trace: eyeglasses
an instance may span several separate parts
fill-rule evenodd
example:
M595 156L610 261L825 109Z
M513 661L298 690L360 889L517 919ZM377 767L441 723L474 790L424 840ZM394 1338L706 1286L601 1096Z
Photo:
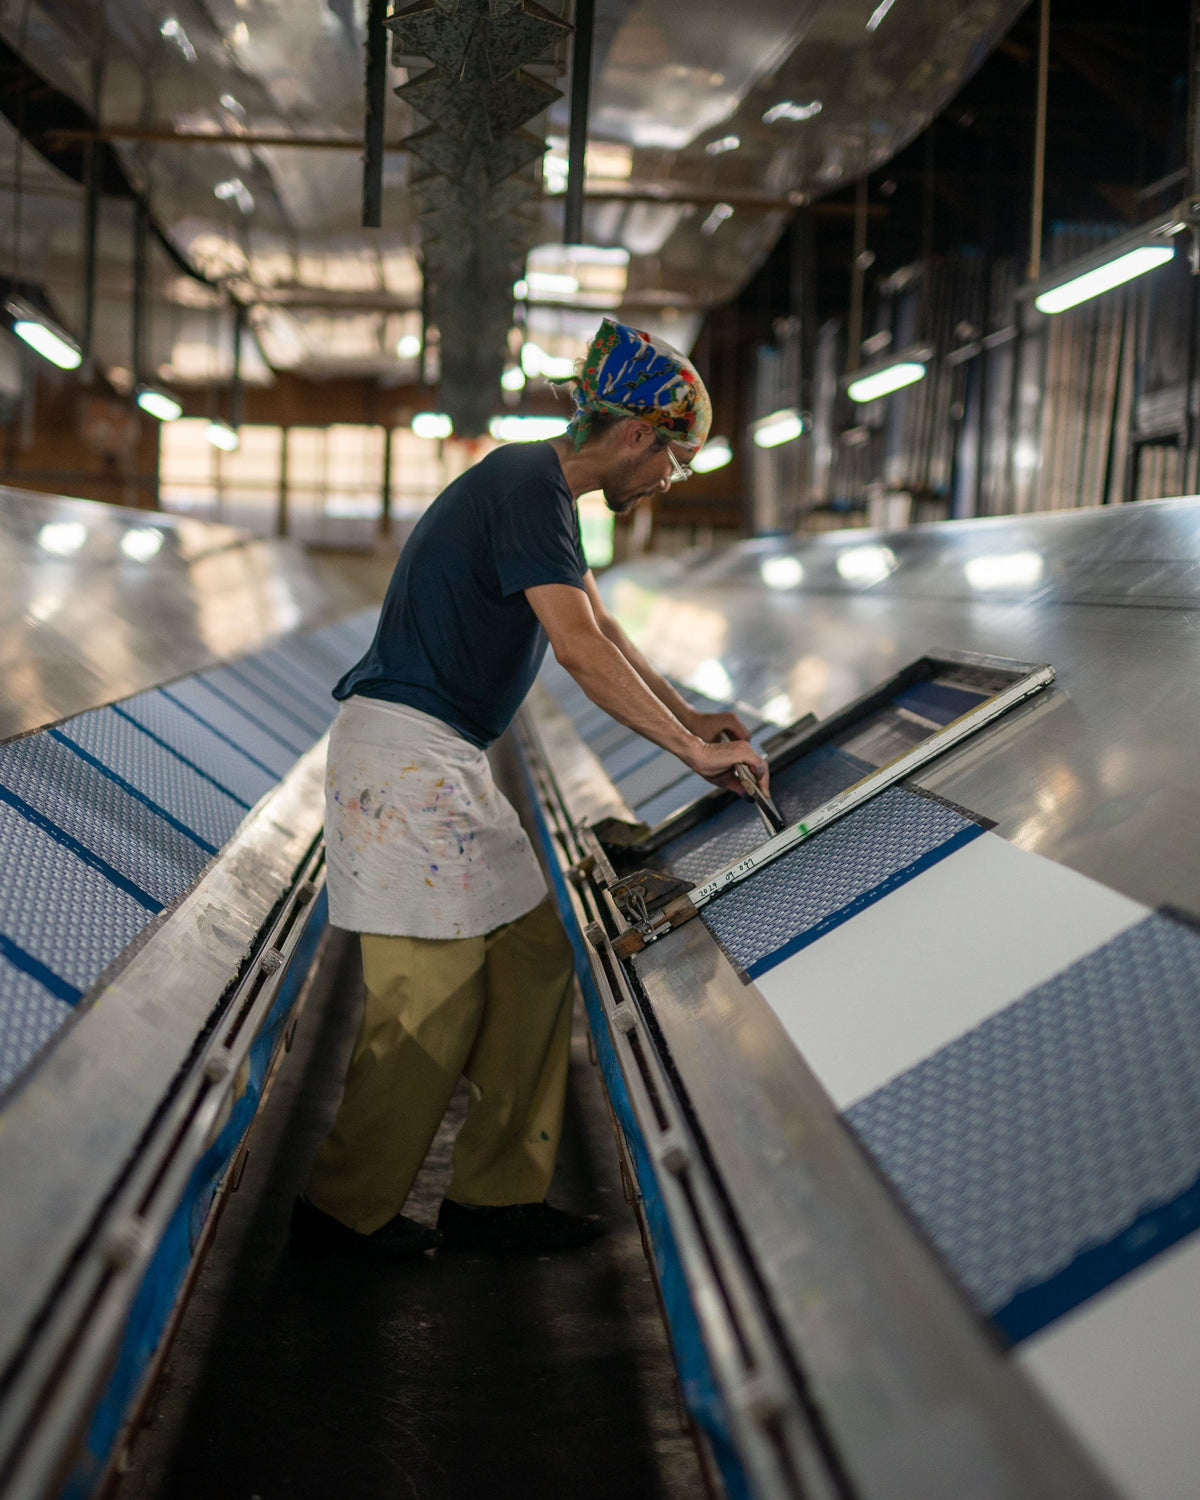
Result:
M668 483L673 484L685 481L692 477L693 471L691 467L680 463L670 446L670 440L665 438L658 438L653 446L653 451L666 451L669 460L671 472L668 477Z

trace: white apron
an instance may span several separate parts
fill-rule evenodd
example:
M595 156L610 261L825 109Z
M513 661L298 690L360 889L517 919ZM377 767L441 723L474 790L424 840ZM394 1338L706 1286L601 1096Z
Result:
M355 695L341 704L330 735L326 780L325 826L331 923L354 932L441 939L476 937L527 914L545 898L547 890L540 867L515 812L494 783L486 755L438 719L410 707Z

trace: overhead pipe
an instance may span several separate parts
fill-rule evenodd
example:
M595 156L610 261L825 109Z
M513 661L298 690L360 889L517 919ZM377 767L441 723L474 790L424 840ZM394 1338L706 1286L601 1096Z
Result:
M861 348L864 302L864 281L866 266L866 244L868 197L868 174L864 173L856 185L852 261L851 297L848 324L847 372L851 373L857 370L861 361Z
M81 376L85 384L91 384L96 370L93 351L96 286L96 265L100 202L105 160L104 147L99 141L87 143L84 218L84 281L80 344L81 348ZM104 6L100 5L97 15L97 49L92 71L93 113L100 118L106 56L107 30L104 23Z
M591 76L595 20L594 0L576 0L572 64L568 153L568 177L565 197L563 243L567 245L583 244L583 215Z
M362 197L362 226L366 228L381 228L387 69L387 33L385 25L388 0L368 0L365 48L366 61L365 66L366 110L365 116Z
M235 431L239 429L244 420L244 384L242 376L242 343L246 317L246 309L243 303L236 301L234 307L232 365L230 405L231 424Z
M1047 122L1049 33L1050 27L1050 0L1041 0L1040 16L1035 137L1031 215L1030 246L1027 279L1033 281L1040 277L1043 220L1046 132Z
M143 378L144 359L143 355L144 335L148 214L143 197L135 199L133 221L131 330L131 363L132 387L135 397Z

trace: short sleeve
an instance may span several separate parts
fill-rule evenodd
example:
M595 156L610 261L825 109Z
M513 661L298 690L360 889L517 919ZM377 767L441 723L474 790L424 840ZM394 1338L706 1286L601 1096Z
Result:
M568 492L545 479L529 480L513 488L496 506L492 517L493 556L500 593L506 597L532 586L560 583L583 588L586 569L579 535L578 520Z

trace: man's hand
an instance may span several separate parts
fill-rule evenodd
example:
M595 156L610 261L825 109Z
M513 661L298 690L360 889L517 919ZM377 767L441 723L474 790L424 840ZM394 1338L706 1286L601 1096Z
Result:
M746 741L750 740L750 732L737 715L731 712L705 713L693 711L686 717L679 716L687 729L707 743L717 743L725 733L737 740Z
M703 741L698 761L692 767L698 773L722 788L746 795L729 767L741 761L750 768L764 791L769 793L769 771L766 763L749 744L750 732L737 715L731 712L703 713L693 710L684 722L686 727ZM709 752L718 749L735 752L715 766Z
M745 796L731 767L739 763L746 764L764 791L769 793L769 775L767 763L746 739L734 739L712 743L702 743L685 759L690 768L715 785ZM735 718L731 715L714 715L713 718Z

